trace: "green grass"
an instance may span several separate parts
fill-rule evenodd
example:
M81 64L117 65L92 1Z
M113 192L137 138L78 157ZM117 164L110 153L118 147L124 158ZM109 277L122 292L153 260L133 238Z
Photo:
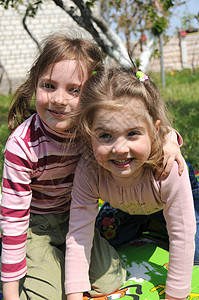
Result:
M173 75L169 73L165 75L166 83L166 89L161 88L161 80L159 74L152 74L150 75L160 88L162 96L167 104L173 121L173 127L182 135L184 143L181 149L184 158L193 165L194 169L199 170L199 97L199 69L194 72L188 70L184 70L180 72L176 70ZM9 131L7 127L7 117L11 96L0 95L0 116L1 114L0 123L0 182L2 178L3 162L3 153L6 141L9 135Z
M0 95L0 183L2 179L3 164L4 160L4 148L8 137L10 133L10 132L7 125L7 121L9 106L11 98L11 96L8 96Z
M167 104L171 117L173 121L173 127L182 135L184 144L181 148L181 151L185 159L192 164L195 169L199 171L199 147L198 149L199 141L199 69L194 72L186 69L182 71L176 71L173 75L169 73L165 75L166 81L166 89L160 88L162 96ZM154 77L154 81L161 87L161 82L157 75Z

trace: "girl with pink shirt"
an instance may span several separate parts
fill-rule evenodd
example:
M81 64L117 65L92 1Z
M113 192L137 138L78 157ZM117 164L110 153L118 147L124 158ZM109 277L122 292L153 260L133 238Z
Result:
M1 278L4 300L20 300L28 299L39 300L43 299L54 300L62 300L66 299L64 288L65 274L64 266L65 262L65 240L68 229L72 185L76 167L81 155L83 146L79 136L75 136L76 120L73 113L78 109L80 91L85 81L96 71L102 69L102 56L97 46L92 42L79 38L70 38L60 33L47 38L44 42L42 50L29 72L27 79L17 90L13 98L13 103L8 116L10 130L15 130L8 139L5 149L5 158L2 189L2 197L0 223L2 234ZM90 277L91 286L88 290L92 296L111 293L119 288L125 280L125 271L114 248L103 238L102 238L96 228L91 256ZM168 140L165 146L167 166L168 173L174 160L178 161L180 174L183 170L183 165L179 147L175 143L176 135L173 131L173 137L168 136ZM101 253L105 253L105 257L102 261L100 257ZM81 272L77 264L75 268Z
M155 84L145 74L133 67L131 68L109 67L99 72L86 81L81 91L78 119L79 123L79 129L85 141L85 149L77 167L73 184L69 226L66 242L66 281L65 286L68 296L68 300L75 299L81 299L82 292L90 288L88 273L96 217L98 213L98 203L99 199L109 203L114 208L119 209L131 215L136 215L139 222L139 217L151 215L163 210L169 236L169 267L166 285L166 292L165 299L186 299L190 292L194 256L196 224L192 192L187 167L181 175L179 175L176 161L167 178L156 177L157 171L160 175L163 170L163 148L170 124L167 117L164 103Z

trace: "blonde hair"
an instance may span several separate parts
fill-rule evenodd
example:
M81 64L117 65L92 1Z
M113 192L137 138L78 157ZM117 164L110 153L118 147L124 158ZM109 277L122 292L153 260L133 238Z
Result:
M8 127L12 130L18 125L20 124L32 114L36 111L31 108L31 101L36 89L39 78L47 71L50 66L53 68L53 65L57 62L64 60L76 59L81 71L82 69L82 63L86 68L88 77L91 76L92 72L99 69L102 63L102 55L97 45L87 40L80 38L70 38L63 34L55 34L47 37L41 44L43 46L41 52L29 71L27 80L17 89L13 96L12 101L12 105L8 117Z
M137 69L135 67L129 68L114 67L109 67L98 73L87 80L82 89L80 96L80 102L78 120L79 118L79 130L85 139L88 146L89 156L92 152L92 147L91 142L92 132L91 128L95 119L96 113L99 109L121 110L122 108L127 107L129 113L133 105L134 101L141 102L141 106L137 105L136 113L144 119L147 123L152 144L152 148L150 156L144 166L152 167L153 170L162 169L163 153L163 145L165 141L165 136L169 131L168 127L170 123L167 116L165 104L161 97L157 87L150 79L141 82L136 76ZM161 120L158 132L155 124L157 120ZM143 104L145 108L142 112Z

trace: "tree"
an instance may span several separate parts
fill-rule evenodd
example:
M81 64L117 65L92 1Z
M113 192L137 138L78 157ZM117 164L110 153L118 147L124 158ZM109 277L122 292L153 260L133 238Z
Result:
M186 30L189 32L192 32L196 30L195 26L194 25L198 23L199 23L199 12L196 14L184 13L182 17L181 18L181 29Z
M155 49L159 39L160 35L164 32L167 27L169 23L169 19L172 14L173 7L183 4L183 1L167 0L125 0L113 0L109 1L105 0L101 0L101 5L104 18L112 24L116 24L115 25L116 32L120 33L122 32L125 38L125 42L127 46L128 51L133 57L133 52L135 47L139 44L141 49L141 54L139 58L139 65L142 70L146 70L149 64L151 56ZM134 43L134 47L132 47L132 37L136 37L138 43ZM107 3L109 3L109 9L107 9Z
M170 10L174 5L174 3L180 3L181 0L124 0L71 0L70 2L66 0L51 0L67 14L81 27L88 31L106 55L112 58L120 64L124 66L129 65L130 60L129 55L133 58L133 49L131 46L131 42L132 32L136 36L144 37L145 34L149 36L144 43L141 37L139 41L142 51L141 55L139 59L139 64L144 72L145 71L149 63L151 55L153 52L157 43L158 35L164 31L168 22L168 17L171 13ZM5 9L12 7L16 9L22 4L26 6L26 11L23 20L23 26L30 36L37 44L39 46L35 37L33 37L26 24L27 17L34 17L44 0L35 1L31 0L27 1L23 0L0 0L0 5L3 5ZM159 7L161 7L161 16L160 13ZM162 1L164 5L160 5ZM97 5L99 9L95 9Z

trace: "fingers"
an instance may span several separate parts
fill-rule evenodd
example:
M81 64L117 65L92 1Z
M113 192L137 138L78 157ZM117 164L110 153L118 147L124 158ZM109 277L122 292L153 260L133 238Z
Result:
M179 147L178 145L175 151L171 156L167 158L167 162L165 164L165 170L167 175L167 177L170 172L172 168L174 162L175 160L178 164L178 174L181 175L182 175L184 168L184 160ZM165 162L166 160L166 155L165 157Z
M184 170L184 161L182 155L178 156L177 156L175 160L177 161L178 165L178 174L181 175L182 175L182 174Z
M164 146L164 159L163 163L164 169L161 175L159 173L160 178L163 179L167 177L171 171L174 162L175 160L178 164L178 174L181 175L182 175L184 168L184 160L179 147L175 142L171 141ZM156 179L158 178L155 175Z
M163 179L167 177L170 173L173 166L174 160L176 160L172 157L170 157L165 163L165 161L163 162L164 166L164 169L161 175L161 179Z
M167 177L170 173L173 166L174 161L176 161L178 164L178 174L181 176L184 170L184 161L182 156L180 155L178 156L174 159L170 157L167 161L165 165L164 169L161 175L161 179L163 179Z
M165 157L163 162L164 168L162 172L163 173L156 172L155 174L155 178L158 179L165 179L170 173L172 169L175 160L178 164L178 174L181 176L184 170L184 161L182 156L181 154L176 157L177 158L173 157L168 157L170 158Z

